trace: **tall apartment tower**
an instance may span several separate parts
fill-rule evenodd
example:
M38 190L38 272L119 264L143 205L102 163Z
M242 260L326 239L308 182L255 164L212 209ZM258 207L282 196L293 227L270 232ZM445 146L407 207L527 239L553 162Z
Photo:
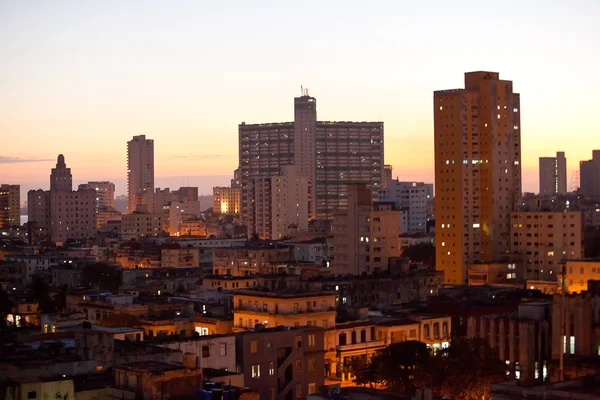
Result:
M480 71L465 73L465 89L434 91L435 180L436 196L435 206L436 224L436 269L444 271L446 284L467 284L467 264L481 261L488 262L499 259L510 251L510 213L517 210L521 199L520 95L513 92L512 81L500 80L499 73Z
M539 157L539 195L563 195L567 193L567 173L565 153L563 152L557 152L556 157Z
M586 197L600 200L600 150L593 150L593 156L592 160L584 161L580 161L580 192Z
M15 226L20 226L20 185L0 184L0 228Z
M71 169L66 167L64 156L60 154L57 159L56 167L51 169L50 184L50 191L72 191L72 178Z
M146 139L145 135L134 136L132 140L128 142L127 151L128 149L128 212L131 213L136 210L136 196L141 194L154 192L154 142L150 139Z
M384 147L382 122L332 122L316 121L316 99L303 92L302 96L294 99L294 122L257 124L240 123L239 128L239 164L241 191L241 211L243 222L249 224L249 209L253 200L247 187L252 178L278 175L282 166L295 164L299 169L299 174L308 180L309 219L319 218L331 219L338 210L347 208L347 184L357 182L366 183L375 201L383 180Z
M110 210L114 209L114 199L115 187L114 183L107 181L93 181L85 184L81 184L78 186L79 190L86 190L90 189L95 191L96 195L96 206L97 210L99 209Z

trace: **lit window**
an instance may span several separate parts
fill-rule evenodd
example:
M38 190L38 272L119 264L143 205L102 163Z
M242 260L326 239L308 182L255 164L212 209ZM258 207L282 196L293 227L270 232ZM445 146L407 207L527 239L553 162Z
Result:
M275 363L271 362L269 364L269 375L272 376L276 373L275 372L274 364Z
M570 336L570 341L569 345L570 349L570 353L572 356L575 352L575 336Z
M479 223L475 223L471 226L474 228L479 228L480 226L480 224Z
M251 368L252 378L260 378L260 364L253 364Z

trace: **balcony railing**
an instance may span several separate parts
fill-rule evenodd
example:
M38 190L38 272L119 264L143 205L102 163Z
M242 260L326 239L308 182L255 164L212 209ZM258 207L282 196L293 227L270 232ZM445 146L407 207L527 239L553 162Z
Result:
M383 340L377 340L375 341L371 341L353 344L339 345L336 347L337 351L341 351L362 350L382 347L386 346Z
M288 310L290 309L282 310L273 310L269 308L265 309L261 307L248 306L244 305L240 307L239 305L234 307L234 311L247 311L260 314L279 315L290 315L311 313L315 313L328 312L335 311L335 307L317 307L303 308L301 307L296 310Z

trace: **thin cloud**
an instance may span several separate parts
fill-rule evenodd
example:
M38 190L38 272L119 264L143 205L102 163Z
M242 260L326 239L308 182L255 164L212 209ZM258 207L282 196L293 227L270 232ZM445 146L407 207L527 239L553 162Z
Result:
M39 162L46 162L53 161L52 159L30 158L18 157L14 157L0 156L0 164L18 163Z
M211 159L224 158L232 156L231 154L192 154L190 155L180 155L174 156L171 158L184 159Z

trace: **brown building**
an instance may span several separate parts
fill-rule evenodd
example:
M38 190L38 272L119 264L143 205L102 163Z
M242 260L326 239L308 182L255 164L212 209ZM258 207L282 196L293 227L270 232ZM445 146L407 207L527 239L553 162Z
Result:
M363 273L372 273L376 271L383 271L387 269L390 258L397 257L401 255L400 236L400 212L396 210L393 202L386 202L372 203L371 192L364 183L348 185L347 210L335 214L333 229L334 253L332 263L332 272L336 275L359 275Z
M499 73L480 71L465 73L465 88L439 91L434 92L435 181L436 197L435 207L436 257L437 269L444 271L446 284L467 284L467 264L479 261L488 262L497 260L510 250L510 213L516 210L521 201L520 95L513 92L513 85L511 81L500 80Z
M20 226L20 185L14 185L2 184L0 187L0 228L15 226Z
M120 365L114 369L114 373L115 385L120 389L129 392L133 392L138 399L149 400L172 398L190 397L195 395L196 391L202 387L202 370L197 368L188 368L180 364L148 361Z
M293 247L273 242L266 241L264 242L249 242L243 247L215 248L213 254L213 273L216 275L224 275L243 276L277 272L277 266L290 261L293 257Z
M237 337L238 362L244 372L244 382L247 387L260 393L260 399L281 400L303 399L308 395L317 393L324 384L324 373L325 369L324 360L324 336L325 330L317 328L300 328L296 329L280 328L273 328L248 332Z

